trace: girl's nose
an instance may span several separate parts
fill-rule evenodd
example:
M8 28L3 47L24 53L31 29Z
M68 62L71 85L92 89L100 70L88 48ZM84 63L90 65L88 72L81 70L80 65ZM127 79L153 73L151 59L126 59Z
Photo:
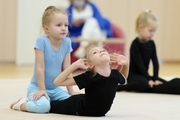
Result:
M104 51L105 50L101 50L99 51L100 53Z
M65 30L66 26L62 26L62 30Z

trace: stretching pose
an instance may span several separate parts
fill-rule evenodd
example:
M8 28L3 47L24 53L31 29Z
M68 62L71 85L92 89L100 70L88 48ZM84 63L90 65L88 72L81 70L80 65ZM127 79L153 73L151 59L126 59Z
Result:
M127 58L121 55L116 53L109 55L107 51L104 49L100 47L92 47L87 50L87 52L86 59L80 59L75 62L71 65L58 76L54 81L55 85L63 86L67 86L76 85L81 89L85 88L85 94L75 95L74 95L67 99L62 101L52 101L51 104L51 108L50 113L68 114L72 115L91 116L105 116L105 115L110 109L112 104L115 97L117 86L119 84L123 84L127 81L124 80L127 78L129 69L128 66L129 63ZM69 78L69 75L78 68L85 69L89 69L86 72L76 76L72 78ZM122 66L120 70L114 69L110 69L111 65L120 65Z

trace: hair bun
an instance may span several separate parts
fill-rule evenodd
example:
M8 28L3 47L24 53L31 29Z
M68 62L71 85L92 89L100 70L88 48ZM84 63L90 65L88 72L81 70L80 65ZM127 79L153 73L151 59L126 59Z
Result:
M151 13L151 10L147 9L146 8L145 12Z
M44 10L46 11L50 9L53 9L57 7L54 6L49 6Z

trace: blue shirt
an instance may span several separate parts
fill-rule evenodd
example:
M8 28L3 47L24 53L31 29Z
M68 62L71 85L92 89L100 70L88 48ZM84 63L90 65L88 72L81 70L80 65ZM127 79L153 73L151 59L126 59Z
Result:
M102 30L106 32L108 38L113 38L114 36L112 30L111 23L108 19L103 17L100 12L99 10L94 3L90 2L86 3L88 4L92 7L93 13L93 17L97 20L99 25L101 29ZM73 20L72 15L73 4L72 4L67 8L68 14L69 12L69 16L68 20L70 25L68 26L69 34L70 37L79 37L81 34L84 24L83 24L79 26L74 26L72 23ZM74 42L73 41L72 46L74 50L78 45L80 43L76 42Z
M34 48L39 50L43 52L44 54L44 63L45 67L44 72L44 80L46 89L53 89L57 87L57 86L54 85L54 81L57 76L61 73L62 69L62 67L66 54L69 54L72 50L71 44L71 40L67 37L62 40L62 43L60 49L56 51L53 49L50 43L50 42L46 36L39 36L36 41L35 47ZM37 81L36 68L36 61L35 63L34 72L33 76L31 80L31 83L36 84L38 85Z

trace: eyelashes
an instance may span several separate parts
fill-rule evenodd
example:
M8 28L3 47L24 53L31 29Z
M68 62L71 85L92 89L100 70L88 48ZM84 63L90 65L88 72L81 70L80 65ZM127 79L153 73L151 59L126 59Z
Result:
M92 51L92 54L95 54L99 52L108 52L104 49L100 50L96 50Z
M68 26L68 24L62 25L64 24L59 24L55 25L60 27L61 26L69 27Z
M96 54L98 52L95 51L91 54Z

